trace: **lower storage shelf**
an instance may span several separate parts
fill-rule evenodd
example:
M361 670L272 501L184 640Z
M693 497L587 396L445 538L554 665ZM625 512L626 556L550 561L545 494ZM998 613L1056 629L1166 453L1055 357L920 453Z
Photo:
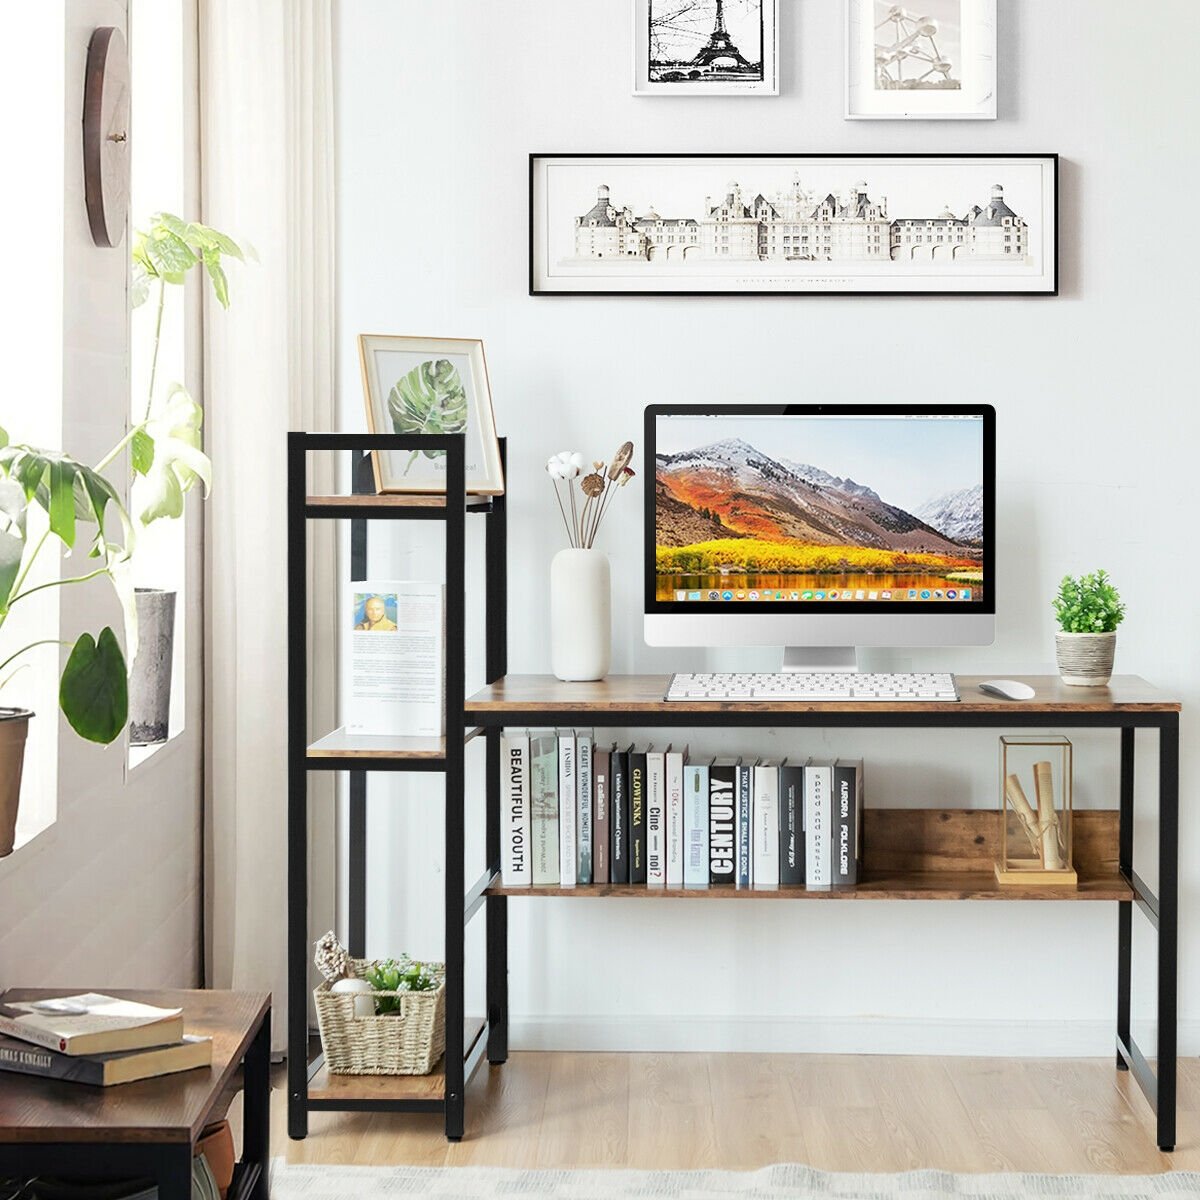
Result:
M332 1074L322 1066L309 1082L308 1097L310 1104L336 1106L345 1102L357 1106L366 1102L443 1101L445 1093L445 1064L443 1058L429 1075L346 1075ZM485 1028L485 1022L479 1018L468 1018L464 1024L464 1058L469 1058Z
M1079 886L1000 885L993 872L999 849L999 814L994 810L966 809L865 809L863 815L863 879L857 886L814 891L798 887L736 889L728 885L705 888L652 888L645 885L584 885L573 887L488 887L486 895L514 897L748 900L989 900L1133 901L1134 891L1118 870L1119 817L1116 810L1076 810L1073 816L1073 855Z

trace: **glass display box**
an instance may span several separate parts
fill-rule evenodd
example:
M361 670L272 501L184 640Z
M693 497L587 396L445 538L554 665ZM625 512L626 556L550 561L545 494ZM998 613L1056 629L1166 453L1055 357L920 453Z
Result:
M1000 851L995 874L1000 885L1077 887L1072 844L1072 744L1066 737L1057 735L1029 736L1001 736L1000 740Z

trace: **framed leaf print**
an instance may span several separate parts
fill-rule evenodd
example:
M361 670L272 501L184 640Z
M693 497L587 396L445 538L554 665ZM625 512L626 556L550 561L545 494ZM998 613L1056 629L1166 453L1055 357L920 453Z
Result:
M482 340L361 334L359 344L368 432L404 435L466 433L466 489L473 494L501 494L504 484ZM436 493L445 491L446 457L438 451L379 451L372 456L377 490L382 493Z

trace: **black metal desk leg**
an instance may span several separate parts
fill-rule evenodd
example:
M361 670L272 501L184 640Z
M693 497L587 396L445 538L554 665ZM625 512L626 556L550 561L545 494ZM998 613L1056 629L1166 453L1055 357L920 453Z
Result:
M270 1157L270 1080L271 1012L268 1008L261 1025L244 1057L243 1066L243 1121L242 1158L248 1164L257 1164L260 1169L259 1178L249 1200L268 1200Z
M1120 1049L1121 1044L1127 1047L1131 1044L1131 989L1133 901L1123 901L1118 904L1117 1053L1116 1064L1118 1070L1129 1070ZM1118 860L1120 873L1127 880L1132 878L1133 860L1133 805L1135 770L1135 745L1136 729L1124 726L1120 732L1120 771Z
M1179 729L1177 714L1171 714L1159 731L1159 871L1157 1035L1157 1144L1162 1151L1174 1150L1176 1140L1178 898Z
M192 1148L190 1144L185 1143L178 1145L164 1145L156 1152L157 1166L155 1178L159 1200L192 1200Z
M288 910L287 925L288 969L288 1134L292 1139L303 1139L307 1133L308 966L310 955L308 944L307 751L307 606L306 586L307 526L305 515L306 477L305 434L288 433L288 668L287 691L288 713Z

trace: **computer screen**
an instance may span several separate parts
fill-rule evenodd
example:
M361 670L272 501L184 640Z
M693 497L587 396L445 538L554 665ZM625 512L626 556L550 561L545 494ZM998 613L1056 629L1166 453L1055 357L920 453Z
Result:
M646 414L647 469L653 461L653 487L647 481L647 614L723 609L804 612L995 612L991 578L994 414L990 407L825 405L708 407L651 405Z

